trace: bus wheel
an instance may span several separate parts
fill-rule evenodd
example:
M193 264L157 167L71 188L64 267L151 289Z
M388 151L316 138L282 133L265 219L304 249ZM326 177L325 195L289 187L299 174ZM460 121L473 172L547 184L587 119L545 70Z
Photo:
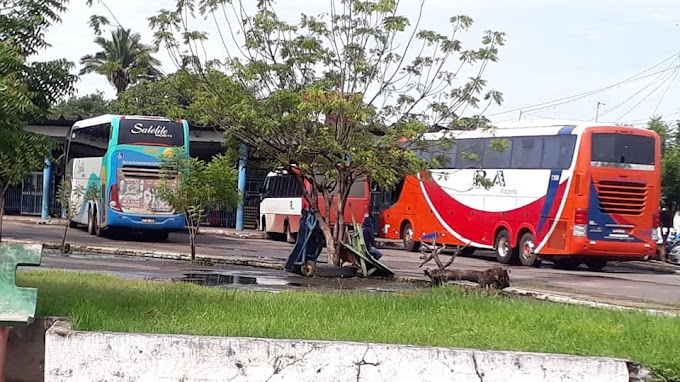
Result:
M578 270L580 263L580 261L567 257L568 258L559 259L555 259L553 260L554 266L555 269L568 270Z
M405 250L409 252L417 252L420 247L420 242L414 240L414 232L410 222L405 222L402 232L402 239Z
M495 243L496 251L496 258L499 263L506 264L510 264L514 263L516 258L516 254L514 250L510 245L510 239L507 230L503 229L497 235Z
M265 239L272 240L274 239L273 235L269 232L267 232L267 229L266 220L263 216L262 220L262 224L261 226L264 233Z
M288 221L286 221L284 225L284 232L285 238L287 243L292 243L293 245L296 241L294 236L290 231L290 227Z
M588 269L594 271L599 271L603 269L603 268L607 266L607 261L599 259L593 259L585 261L585 263Z
M73 221L69 221L69 228L76 228L78 227L78 223L77 223Z
M534 266L537 262L537 256L535 252L535 247L533 235L528 232L523 234L518 244L520 262L525 266Z
M101 226L98 219L97 213L96 209L93 214L93 219L94 233L97 237L101 237L102 235L102 231Z
M91 207L88 212L88 219L87 230L88 234L93 235L94 235L94 225L93 210Z

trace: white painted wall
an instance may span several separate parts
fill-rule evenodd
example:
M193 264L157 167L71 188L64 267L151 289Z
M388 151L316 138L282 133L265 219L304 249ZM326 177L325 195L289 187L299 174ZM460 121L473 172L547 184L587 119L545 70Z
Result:
M630 381L626 361L615 359L526 353L479 351L460 349L339 342L237 338L86 332L70 331L68 324L56 323L46 334L45 363L45 381L310 381L449 381L562 381Z

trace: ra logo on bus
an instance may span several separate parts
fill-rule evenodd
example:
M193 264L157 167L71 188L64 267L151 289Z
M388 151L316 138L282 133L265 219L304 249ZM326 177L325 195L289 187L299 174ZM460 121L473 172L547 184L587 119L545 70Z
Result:
M482 179L491 180L491 186L496 186L505 187L506 185L503 170L497 170L493 178L493 179L487 177L487 171L485 170L479 169L475 171L473 177L473 184L474 188L481 188L482 184Z

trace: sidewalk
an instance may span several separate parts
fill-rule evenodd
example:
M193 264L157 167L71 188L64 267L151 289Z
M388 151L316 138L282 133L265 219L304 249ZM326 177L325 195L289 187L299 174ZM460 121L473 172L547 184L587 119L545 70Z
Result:
M252 239L265 239L265 235L264 232L257 230L252 230L248 229L241 231L237 231L236 229L219 227L201 226L199 230L199 234L203 233L208 234L220 235L230 237ZM60 218L52 218L44 219L35 216L17 215L5 215L3 220L7 221L20 222L28 224L47 225L65 225L67 220Z

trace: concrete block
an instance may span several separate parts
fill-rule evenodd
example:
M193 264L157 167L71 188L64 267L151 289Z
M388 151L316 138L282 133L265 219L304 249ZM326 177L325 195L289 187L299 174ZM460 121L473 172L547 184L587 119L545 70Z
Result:
M502 381L568 381L629 382L628 361L619 359L546 354L363 343L220 337L72 331L67 323L58 322L46 334L45 381L99 380L114 381L295 381L307 380L322 381L463 381L485 382Z

